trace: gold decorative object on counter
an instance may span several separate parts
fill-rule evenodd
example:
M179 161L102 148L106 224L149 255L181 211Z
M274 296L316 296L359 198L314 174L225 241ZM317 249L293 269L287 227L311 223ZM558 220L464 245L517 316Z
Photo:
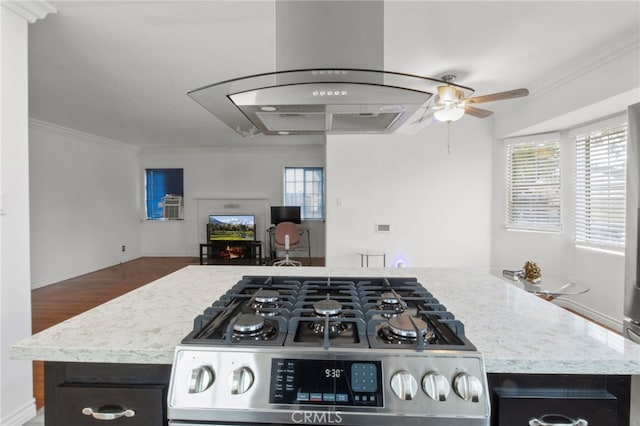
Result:
M534 262L527 261L523 267L524 271L524 279L531 282L535 282L541 278L541 270L539 266Z

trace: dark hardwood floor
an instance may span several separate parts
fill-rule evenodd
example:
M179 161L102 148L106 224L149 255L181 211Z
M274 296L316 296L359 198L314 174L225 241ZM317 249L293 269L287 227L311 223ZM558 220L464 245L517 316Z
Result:
M195 257L143 257L134 260L36 289L31 292L32 322L32 330L34 334L153 281L172 272L176 271L190 264L199 264L199 259ZM36 361L33 367L33 385L37 408L44 406L43 363ZM324 258L311 258L311 266L324 266ZM306 265L310 262L307 258L295 258Z
M31 297L32 315L32 332L36 333L126 293L190 264L198 264L199 260L194 257L143 257L138 259L46 286L32 291ZM44 404L43 369L43 363L36 361L33 366L34 392L37 408L41 408Z

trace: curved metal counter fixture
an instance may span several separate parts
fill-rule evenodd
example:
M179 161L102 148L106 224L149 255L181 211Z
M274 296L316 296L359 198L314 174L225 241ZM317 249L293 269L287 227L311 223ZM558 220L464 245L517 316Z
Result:
M583 294L591 289L583 283L557 276L549 275L543 275L541 279L534 282L527 281L514 271L503 269L492 269L491 274L520 287L526 291L543 297L548 300L552 300L558 297L565 296Z
M546 298L549 301L561 296L576 295L588 292L590 288L584 284L571 280L554 277L547 278L536 283L528 281L521 277L517 277L518 281L523 287L527 291Z

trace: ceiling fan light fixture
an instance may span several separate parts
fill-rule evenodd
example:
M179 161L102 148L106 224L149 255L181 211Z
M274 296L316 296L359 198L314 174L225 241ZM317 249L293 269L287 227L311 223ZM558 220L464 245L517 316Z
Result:
M444 104L448 104L452 103L456 101L456 91L455 87L451 86L439 86L438 89L438 93L440 100L440 102Z
M451 122L459 120L464 114L466 110L462 107L453 105L451 106L436 110L434 113L434 118L441 122Z

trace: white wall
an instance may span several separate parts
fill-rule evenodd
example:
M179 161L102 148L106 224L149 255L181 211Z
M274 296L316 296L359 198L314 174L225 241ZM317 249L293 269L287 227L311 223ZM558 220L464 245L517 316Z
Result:
M35 414L35 403L33 399L31 361L9 360L8 349L10 345L31 334L29 252L29 175L28 152L28 107L27 98L28 90L27 21L0 4L0 91L1 95L0 112L0 399L0 424L5 425L21 424Z
M435 122L417 135L329 136L327 142L327 266L360 266L360 259L356 252L365 249L387 252L387 267L394 266L399 259L407 266L487 266L489 262L490 238L492 121L466 117L450 126L451 155L447 151L447 124ZM375 233L375 224L390 224L389 233Z
M30 131L31 205L32 287L36 288L55 282L110 266L139 257L141 253L140 222L143 210L142 204L137 149L128 145L32 120ZM121 249L122 244L126 246L125 253Z
M198 256L199 244L206 241L204 218L211 214L255 214L258 227L256 237L266 243L266 224L270 223L269 206L283 204L283 170L285 166L325 166L324 147L317 145L297 146L193 148L177 149L143 149L140 154L139 180L143 181L145 168L184 168L184 221L142 221L142 254L146 256ZM310 228L312 256L323 257L325 252L323 221L305 221L304 225ZM229 208L217 208L217 206L234 205ZM141 191L140 197L145 197Z

